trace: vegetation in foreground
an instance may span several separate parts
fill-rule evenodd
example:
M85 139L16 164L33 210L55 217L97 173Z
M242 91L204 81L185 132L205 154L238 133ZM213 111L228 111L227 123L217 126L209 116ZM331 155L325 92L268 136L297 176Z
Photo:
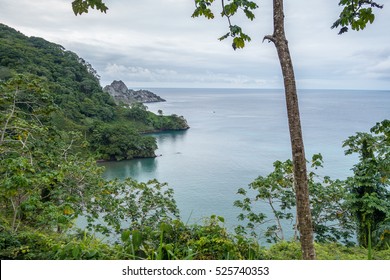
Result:
M212 220L202 225L185 226L179 221L174 221L170 224L161 224L159 228L141 236L134 232L130 236L125 232L120 241L114 244L110 244L83 231L71 234L62 234L51 232L41 232L31 229L25 229L16 233L5 230L3 226L0 235L0 259L25 260L137 260L141 259L156 260L295 260L302 260L302 255L300 245L298 241L281 241L268 247L264 247L253 241L240 237L229 235L221 223ZM315 243L318 260L367 260L369 249L359 246L346 246L339 243ZM381 250L371 250L371 260L390 260L390 248ZM178 234L173 232L179 228Z
M166 185L154 180L147 183L140 183L131 179L106 181L101 176L102 171L95 162L69 152L64 157L62 144L59 140L55 145L60 145L50 153L46 150L46 145L38 145L21 155L22 146L16 151L4 143L1 148L12 156L1 159L1 178L0 209L1 213L0 234L0 259L186 259L268 259L302 259L298 232L291 238L285 238L286 225L291 225L296 230L292 184L291 162L274 162L275 170L265 177L260 176L246 189L240 188L237 193L243 198L234 203L243 210L239 217L243 222L234 233L227 231L222 217L212 216L202 224L188 225L181 221L172 190ZM363 148L371 151L368 157L363 152L354 168L355 175L344 181L332 180L328 177L321 178L311 171L310 176L312 211L314 219L313 229L316 237L317 259L390 259L389 200L389 135L390 121L386 120L374 126L371 133L359 133L346 141L347 153ZM267 217L257 209L260 205L270 207L274 217ZM321 155L315 155L312 160L314 170L322 165ZM259 245L258 238L266 238L272 245L268 248ZM74 226L81 218L85 221L85 229L81 230ZM53 164L45 169L48 158L53 159ZM61 165L55 165L56 159L61 159ZM359 244L354 244L355 234ZM259 227L267 229L263 233Z

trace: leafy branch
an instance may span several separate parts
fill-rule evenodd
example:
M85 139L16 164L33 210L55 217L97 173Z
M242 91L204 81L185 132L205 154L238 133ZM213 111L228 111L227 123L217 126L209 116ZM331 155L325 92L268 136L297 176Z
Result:
M375 16L373 13L373 8L377 8L382 9L383 5L377 3L371 0L342 0L339 2L339 6L344 6L344 8L340 14L339 19L336 20L331 27L332 29L336 28L341 27L338 34L341 35L349 30L349 26L354 30L358 31L365 29L368 23L372 24L375 20Z
M221 16L226 17L228 22L229 28L229 32L219 38L220 41L232 36L233 40L232 46L234 50L245 47L245 42L251 42L251 37L244 33L241 27L237 25L233 25L231 21L231 17L236 14L239 10L243 11L247 18L253 21L255 17L254 13L252 11L259 7L256 3L252 1L242 0L227 0L231 3L225 4L225 0L221 0L222 9ZM195 0L195 6L196 8L192 16L193 17L205 16L208 19L214 19L214 14L211 10L210 7L214 0Z
M72 2L72 7L74 12L76 16L84 13L88 13L89 8L96 9L102 12L106 13L108 9L108 8L102 0L76 0Z

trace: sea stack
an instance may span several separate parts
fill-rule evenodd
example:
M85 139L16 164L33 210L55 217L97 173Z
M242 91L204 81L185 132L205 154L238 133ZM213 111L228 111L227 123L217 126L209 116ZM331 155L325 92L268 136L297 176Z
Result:
M159 102L163 102L167 100L165 100L159 96L150 91L141 89L142 90L136 90L128 89L124 82L120 80L118 81L114 80L110 85L105 86L103 90L111 95L114 99L117 104L123 103L129 105L137 102L144 103Z

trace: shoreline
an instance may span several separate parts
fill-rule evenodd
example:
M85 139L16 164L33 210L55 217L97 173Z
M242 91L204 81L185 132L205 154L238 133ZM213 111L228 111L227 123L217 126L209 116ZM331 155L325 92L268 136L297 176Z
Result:
M175 129L162 129L146 131L140 132L141 135L156 134L156 133L169 132L188 131L186 130L190 129L190 126L185 127L187 128Z
M141 135L147 135L160 133L164 133L186 131L191 128L188 125L186 128L180 129L167 129L153 130L144 132L140 132ZM97 158L96 163L114 162L118 162L128 160L145 159L149 159L159 157L163 156L161 155L163 154L157 155L155 154L155 150L154 152L154 156L144 157L135 157L130 159L116 160L112 160L98 159Z

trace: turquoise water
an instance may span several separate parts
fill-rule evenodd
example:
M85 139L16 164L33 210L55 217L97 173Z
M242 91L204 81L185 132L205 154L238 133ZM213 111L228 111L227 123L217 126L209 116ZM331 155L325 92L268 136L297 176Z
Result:
M166 114L174 114L183 115L188 121L191 128L186 131L155 134L159 148L156 153L162 155L157 158L105 163L107 178L119 178L132 177L140 181L156 178L161 182L167 182L174 190L177 203L184 221L198 222L204 217L208 217L213 214L224 216L229 227L238 224L236 217L240 212L232 204L239 197L236 193L238 188L245 187L258 176L268 174L272 169L272 163L276 160L284 160L291 157L290 146L284 95L283 90L223 89L154 89L153 91L168 102L148 104L149 110L156 112L160 109ZM352 156L345 157L341 142L358 131L367 131L377 122L390 117L390 91L301 90L299 94L302 123L307 158L316 153L322 152L325 162L323 173L332 177L343 179L351 174L350 170L356 159Z

